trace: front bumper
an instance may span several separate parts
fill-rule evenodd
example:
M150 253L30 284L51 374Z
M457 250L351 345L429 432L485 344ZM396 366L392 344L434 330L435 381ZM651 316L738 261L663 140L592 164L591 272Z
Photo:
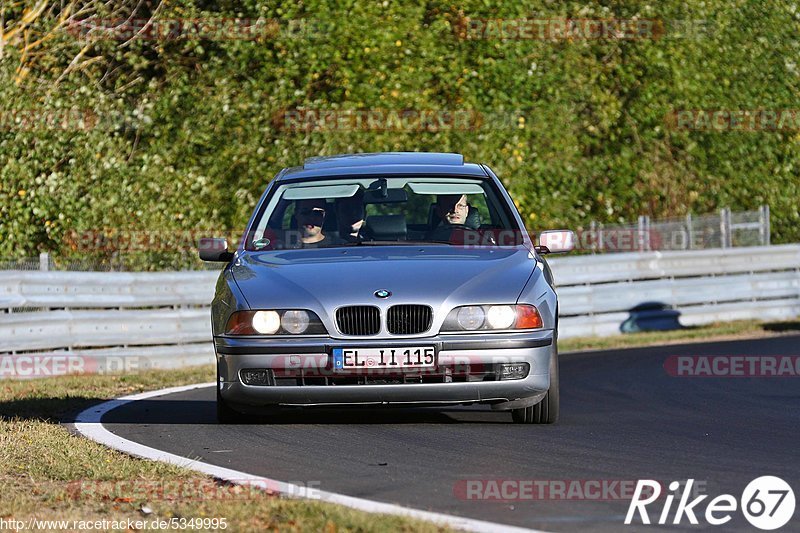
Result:
M534 332L476 335L441 335L423 338L406 338L334 339L327 337L287 339L239 338L219 336L214 338L219 375L219 388L222 398L233 407L242 411L258 411L259 407L278 406L389 405L434 405L486 403L497 409L517 408L535 404L542 399L548 390L550 361L556 354L552 329ZM338 384L337 377L354 374L332 371L331 352L336 347L350 348L367 347L396 348L434 345L436 352L436 372L444 373L454 368L488 368L501 363L529 363L529 374L521 379L450 382L427 382L380 384L365 379L363 384ZM292 386L277 386L274 379L267 385L247 385L241 378L241 371L247 369L267 369L282 375L300 373L303 369L324 377L307 384ZM297 383L307 383L298 378Z

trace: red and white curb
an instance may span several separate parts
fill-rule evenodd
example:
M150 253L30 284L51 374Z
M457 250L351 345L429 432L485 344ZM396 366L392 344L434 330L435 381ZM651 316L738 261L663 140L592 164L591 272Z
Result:
M125 396L93 406L79 413L73 425L78 433L92 440L125 453L142 458L164 462L199 472L230 483L252 486L280 493L286 496L295 497L305 493L303 487L194 460L146 446L123 438L107 430L102 424L101 419L108 412L129 403L170 394L183 392L195 389L215 386L215 382L175 387ZM336 504L371 513L395 515L428 521L459 530L490 533L495 533L499 531L513 533L545 533L529 529L421 510L314 489L314 500Z

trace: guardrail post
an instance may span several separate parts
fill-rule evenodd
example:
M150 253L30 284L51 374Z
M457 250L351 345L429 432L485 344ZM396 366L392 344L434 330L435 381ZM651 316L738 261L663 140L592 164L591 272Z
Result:
M637 238L638 250L640 253L643 252L643 242L642 235L644 223L643 220L643 215L639 215L637 223Z
M732 221L731 208L725 208L725 221L728 234L727 235L727 241L728 247L734 247L732 236L733 225Z
M644 215L638 216L638 243L640 252L648 251L650 250L649 233L649 217Z
M39 258L39 270L42 271L49 271L49 254L47 253L40 253Z
M727 248L731 247L731 236L730 213L730 208L722 208L720 211L720 240L722 248Z
M603 252L605 249L604 245L603 232L603 227L604 227L602 223L600 223L599 226L598 239L599 251Z
M761 205L759 208L759 241L762 246L770 246L770 235L771 230L770 225L770 214L769 205Z
M693 221L691 213L688 213L686 217L686 223L688 234L688 249L690 250L694 249Z

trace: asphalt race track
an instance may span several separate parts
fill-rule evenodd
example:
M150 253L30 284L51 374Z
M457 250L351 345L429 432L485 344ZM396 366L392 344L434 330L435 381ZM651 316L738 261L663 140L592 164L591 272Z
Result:
M720 494L731 494L738 500L749 481L763 475L777 475L789 483L800 498L800 377L761 378L691 378L670 376L663 366L670 355L800 355L800 335L759 339L561 355L561 422L553 426L512 425L510 413L494 412L485 407L287 411L267 423L232 426L216 426L212 387L129 404L109 412L103 420L105 428L132 441L205 462L284 481L317 482L322 490L488 521L553 531L656 531L693 529L758 531L737 510L732 521L722 526L709 526L702 517L708 500ZM690 526L685 517L680 527L672 525L677 496L666 526L626 526L622 523L631 498L615 496L612 484L606 500L548 498L506 502L464 499L465 480L619 481L635 485L636 480L683 481L694 478L709 497L696 508L701 526ZM649 506L651 520L658 521L664 498ZM798 530L797 516L780 531Z

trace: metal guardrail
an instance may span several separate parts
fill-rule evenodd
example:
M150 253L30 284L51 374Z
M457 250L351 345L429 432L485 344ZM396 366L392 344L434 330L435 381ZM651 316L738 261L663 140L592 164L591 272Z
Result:
M772 301L797 298L800 293L800 277L794 270L774 273L763 273L717 277L680 278L651 280L632 282L619 282L596 285L583 285L560 288L559 293L561 317L589 315L629 310L642 303L644 294L648 301L656 301L680 308L699 305L712 305L720 303L763 300Z
M571 285L605 283L615 281L712 276L723 276L738 273L749 273L788 270L797 270L800 266L800 245L780 245L767 247L748 247L691 251L649 252L642 253L610 254L589 256L557 257L550 260L558 285L563 287Z
M633 308L646 302L657 302L676 309L680 314L680 322L686 326L746 319L790 319L800 316L800 245L765 246L692 251L656 252L555 258L550 261L557 285L560 307L559 337L600 336L619 334L622 323L629 319Z
M207 306L213 297L215 280L220 273L212 271L204 271L136 273L122 272L74 272L0 271L0 309L29 308L131 308L192 305Z
M213 297L215 282L219 274L213 271L136 273L124 272L15 271L0 271L0 354L15 354L0 357L0 377L44 376L72 372L102 373L107 372L127 372L152 368L173 368L213 363L214 358L208 305Z
M94 362L89 371L103 371L137 357L138 368L169 367L213 362L208 305L212 298L218 271L137 273L123 272L72 272L0 271L0 353L21 357L35 353L64 355ZM566 337L619 334L621 324L631 317L630 310L645 302L660 302L677 310L684 325L743 319L787 319L800 316L800 245L564 257L549 259L556 280L560 304L559 336ZM5 374L0 360L0 379Z
M680 312L680 323L685 326L695 326L717 322L723 322L739 320L789 320L800 316L800 298L795 298L782 301L761 301L751 302L744 306L740 303L715 304L684 308L678 308ZM585 316L577 316L561 318L559 325L559 338L594 336L599 337L620 334L620 325L631 317L629 312L616 312Z
M159 345L180 345L212 340L209 309L200 308L188 309L179 308L151 310L51 311L7 314L0 324L3 351L17 351L140 345L144 346Z

